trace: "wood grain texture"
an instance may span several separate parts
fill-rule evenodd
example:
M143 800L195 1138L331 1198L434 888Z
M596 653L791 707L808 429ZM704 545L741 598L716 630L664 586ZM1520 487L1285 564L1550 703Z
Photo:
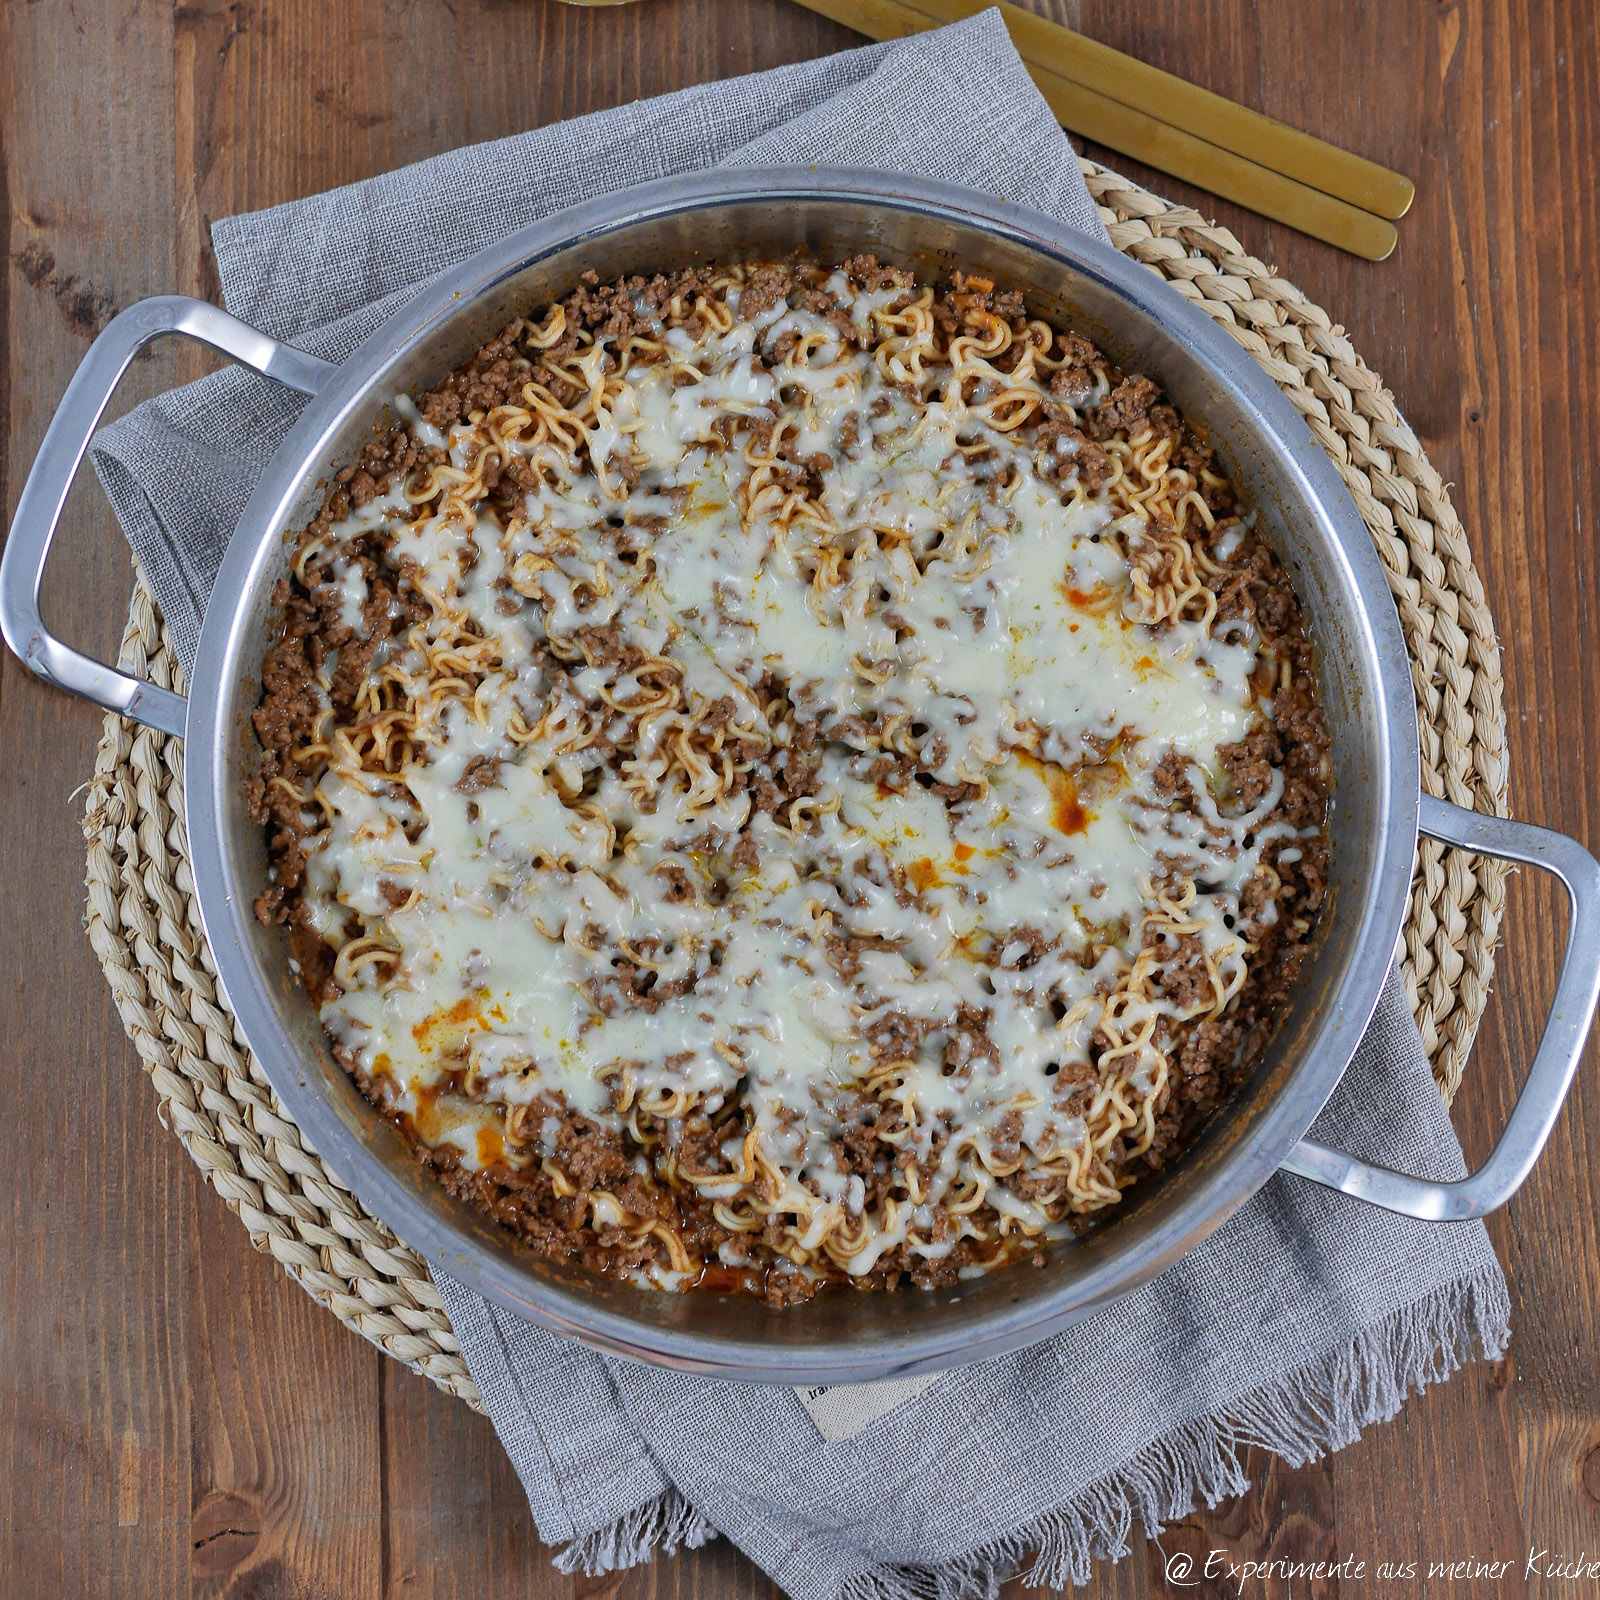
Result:
M0 1596L448 1597L769 1597L772 1586L724 1541L630 1573L585 1580L555 1573L488 1424L351 1335L261 1257L153 1115L153 1098L80 930L82 857L74 792L89 773L99 716L33 682L8 657L0 662L0 925L13 930L0 992ZM1576 3L1178 0L1159 6L1030 0L1057 20L1414 176L1419 195L1391 262L1364 264L1092 151L1221 220L1337 316L1387 381L1455 493L1503 632L1516 812L1600 841L1597 491L1600 465L1600 7ZM8 516L51 410L93 332L120 306L163 289L215 294L208 222L476 141L712 78L779 65L858 41L785 0L660 0L588 14L538 0L101 0L7 0L0 12L0 182L8 258L0 282L0 494ZM1238 1582L1167 1583L1167 1555L1365 1559L1366 1582L1249 1585L1249 1595L1500 1595L1505 1583L1426 1576L1429 1563L1600 1549L1600 1407L1594 1310L1600 1290L1600 1086L1591 1060L1540 1169L1492 1230L1513 1286L1515 1343L1504 1363L1469 1369L1329 1461L1296 1467L1260 1456L1251 1493L1191 1517L1095 1580L1092 1597L1239 1594ZM1456 1114L1470 1153L1486 1151L1536 1041L1563 934L1561 909L1541 883L1514 884L1500 982ZM86 647L113 649L128 590L128 561L113 520L92 484L76 491L45 600L53 625ZM119 409L204 368L194 352L158 351L135 366ZM1419 1564L1416 1581L1374 1582L1383 1562ZM1578 1594L1553 1580L1530 1593Z

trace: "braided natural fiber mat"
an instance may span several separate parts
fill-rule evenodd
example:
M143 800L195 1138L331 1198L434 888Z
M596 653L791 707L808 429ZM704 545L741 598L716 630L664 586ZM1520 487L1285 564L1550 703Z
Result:
M263 1249L346 1324L475 1407L478 1397L424 1261L364 1210L301 1140L239 1034L214 972L192 894L181 809L182 743L112 716L106 718L86 814L88 931L124 1022L156 1086L160 1115ZM1232 333L1293 401L1333 460L1358 504L1386 566L1409 646L1421 723L1424 782L1430 791L1467 806L1504 813L1505 765L1500 659L1483 588L1444 485L1389 395L1327 314L1192 209L1175 206L1087 161L1084 173L1117 247L1155 271ZM1422 848L1406 929L1403 970L1419 1027L1443 1095L1452 1098L1486 1000L1504 894L1503 866L1429 844ZM177 664L147 588L137 580L121 657L126 670L175 687Z

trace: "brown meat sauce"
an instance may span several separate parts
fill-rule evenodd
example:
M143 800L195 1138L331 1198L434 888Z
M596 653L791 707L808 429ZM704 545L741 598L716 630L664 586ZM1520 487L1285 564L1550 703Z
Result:
M738 1108L661 1125L653 1169L629 1141L549 1100L511 1113L505 1142L515 1154L470 1171L452 1148L432 1149L347 1053L338 1052L364 1093L391 1118L448 1190L482 1208L544 1256L613 1275L634 1272L662 1259L658 1238L637 1228L593 1227L586 1221L589 1193L604 1186L636 1222L667 1222L700 1266L690 1286L758 1295L779 1306L806 1300L829 1282L867 1289L949 1285L964 1268L994 1261L995 1248L965 1238L934 1263L898 1246L865 1276L805 1275L761 1236L738 1235L749 1266L724 1267L717 1251L732 1238L703 1196L673 1173L718 1169L724 1142L746 1131ZM1246 531L1210 585L1218 597L1217 622L1249 617L1281 662L1271 724L1218 752L1238 805L1252 806L1281 771L1284 793L1274 816L1321 833L1272 850L1266 858L1282 879L1275 922L1256 922L1265 894L1254 879L1241 900L1242 931L1257 942L1244 988L1222 1015L1191 1029L1179 1044L1151 1146L1125 1172L1156 1170L1173 1160L1238 1087L1269 1039L1303 967L1328 890L1327 729L1315 695L1312 650L1287 573L1265 544ZM341 545L338 556L359 562L369 590L359 633L344 622L326 569L334 551L322 548L275 588L276 629L262 666L262 696L252 720L262 751L247 797L266 834L274 879L255 904L261 922L286 925L301 981L319 1003L333 985L333 954L308 926L301 899L306 825L300 798L316 782L317 674L337 651L329 695L336 715L348 714L381 642L426 615L426 603L386 561L382 529ZM1175 437L1173 461L1194 474L1203 500L1224 524L1239 510L1203 436L1183 420L1148 377L1115 370L1081 334L1066 335L1069 362L1056 373L1039 439L1070 435L1077 451L1065 458L1092 488L1109 468L1103 442L1150 429ZM529 323L518 319L417 402L421 416L441 428L517 399L527 373ZM677 296L711 283L710 268L581 285L566 299L568 353L583 331L626 339ZM297 549L320 544L348 513L441 457L401 424L376 439L337 475L319 515L299 536ZM869 1205L911 1157L883 1140L894 1114L864 1095L846 1115L839 1141L843 1164L862 1180ZM768 811L815 790L819 730L802 705L792 707L795 734L781 767L751 777L754 808ZM817 310L854 338L849 318L825 292L785 265L757 268L744 290L741 311L752 315L786 297ZM1024 298L957 279L936 302L935 317L948 333L973 304L1024 327ZM995 1052L980 1012L949 1029L948 1070L962 1071ZM668 995L643 991L641 974L623 971L596 1003L659 1006ZM1197 951L1182 952L1163 968L1166 991L1182 1001L1202 979ZM1190 776L1179 762L1158 772L1155 786L1175 807L1195 808ZM890 1016L874 1037L875 1052L915 1049L918 1024ZM858 257L843 268L864 289L891 281L873 257ZM874 774L890 790L919 780L915 762L903 759ZM1064 1066L1061 1089L1089 1096L1094 1072L1080 1063ZM498 783L498 766L485 761L460 786L470 793ZM1049 1200L1049 1181L1019 1176L1007 1181L1025 1198ZM518 463L510 465L491 498L506 506L517 492ZM598 657L631 646L597 632L584 648ZM1105 399L1083 411L1099 370L1110 378ZM1045 1262L1033 1240L1011 1252ZM629 526L625 536L647 542L651 529ZM818 464L796 461L799 477Z

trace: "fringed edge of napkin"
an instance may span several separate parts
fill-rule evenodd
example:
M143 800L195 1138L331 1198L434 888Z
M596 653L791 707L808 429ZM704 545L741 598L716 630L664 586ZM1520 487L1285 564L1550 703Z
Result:
M1208 1508L1250 1487L1240 1456L1245 1448L1259 1445L1297 1467L1353 1443L1367 1426L1391 1420L1406 1400L1475 1359L1499 1360L1509 1340L1509 1297L1500 1273L1486 1268L1395 1312L1328 1357L1288 1373L1219 1415L1196 1419L1159 1438L1133 1459L1062 1505L961 1558L940 1561L939 1567L887 1566L857 1571L842 1584L838 1600L992 1600L1004 1583L1021 1574L1025 1584L1056 1589L1088 1583L1095 1558L1117 1560L1129 1554L1129 1536L1136 1522L1152 1537L1203 1502ZM596 1575L704 1544L718 1531L674 1488L619 1520L568 1544L554 1560L558 1570Z
M646 1563L659 1555L670 1556L681 1547L695 1549L710 1541L718 1532L674 1486L615 1521L567 1544L554 1557L554 1567L564 1573L581 1573L591 1576Z

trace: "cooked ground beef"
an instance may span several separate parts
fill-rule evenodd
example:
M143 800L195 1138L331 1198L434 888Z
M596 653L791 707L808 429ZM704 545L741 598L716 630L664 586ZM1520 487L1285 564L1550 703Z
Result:
M273 861L273 880L255 902L262 923L286 923L300 977L314 1000L333 992L333 951L305 924L303 840L321 823L307 797L317 775L318 675L333 660L328 697L342 719L390 642L427 613L405 570L386 567L383 534L371 533L336 554L358 565L368 587L358 630L345 623L322 543L334 524L441 457L404 425L388 429L339 472L299 548L315 552L274 588L275 627L253 725L263 751L247 792ZM623 1136L546 1098L508 1114L506 1141L522 1159L468 1171L451 1145L414 1147L448 1190L485 1210L547 1257L601 1272L627 1272L658 1259L653 1235L589 1222L589 1196L602 1187L634 1218L665 1220L702 1264L698 1287L756 1294L779 1306L802 1302L841 1273L802 1274L760 1234L736 1237L747 1264L722 1266L718 1250L734 1238L716 1217L714 1203L670 1173L727 1171L725 1148L745 1132L737 1109L659 1127L639 1113L656 1152L654 1169ZM1216 518L1211 540L1235 543L1209 576L1219 620L1252 619L1287 670L1272 694L1272 723L1217 752L1232 791L1218 802L1249 811L1282 776L1278 816L1305 829L1326 816L1328 730L1315 698L1311 649L1286 572L1262 540L1240 529L1234 495L1209 446L1144 375L1123 373L1080 334L1067 333L1057 346L1049 399L1033 440L1052 477L1096 487L1113 471L1106 444L1150 431L1173 440L1173 457ZM1267 858L1285 887L1269 923L1263 882L1251 879L1240 899L1239 926L1256 943L1243 991L1225 1012L1168 1039L1173 1068L1151 1146L1127 1170L1158 1169L1175 1157L1239 1083L1271 1034L1307 955L1312 927L1327 895L1328 842L1319 836L1276 847ZM702 720L749 769L745 782L753 810L786 817L792 802L816 794L824 733L815 709L790 699L788 686L768 679L760 691L787 706L788 741L765 754L728 730L732 700L712 705ZM652 314L672 304L691 310L713 285L711 268L598 283L591 273L561 304L567 323L551 354L574 351L581 330L623 341L653 337ZM439 429L519 399L540 355L519 318L416 402L422 417ZM836 1142L867 1207L889 1194L914 1158L894 1144L900 1114L866 1093L843 1111ZM757 317L786 300L816 312L847 342L860 342L850 317L819 284L783 264L756 269L741 291L739 314ZM867 758L862 775L887 794L920 785L953 810L979 795L977 785L937 783L929 769L944 758L933 742ZM965 1238L936 1262L898 1246L851 1284L869 1289L949 1284L985 1253ZM1028 314L1020 293L957 274L933 302L935 325L950 333L974 307L1023 332ZM661 983L652 969L620 958L592 997L597 1008L625 1005L651 1011L693 988L693 977ZM1199 940L1189 933L1159 950L1158 987L1182 1007L1203 1005L1211 984ZM985 1011L966 1006L941 1032L945 1073L958 1077L998 1055ZM583 665L633 671L646 657L610 624L573 632ZM870 1048L880 1064L908 1058L928 1038L928 1025L893 1011L873 1021ZM1019 928L992 955L993 970L1027 971L1053 943L1047 930ZM782 443L776 481L800 491L815 489L833 460L800 453L791 438ZM1092 1065L1074 1060L1055 1076L1055 1107L1078 1116L1099 1084ZM1196 808L1195 773L1174 753L1154 773L1155 792L1178 807ZM891 940L842 934L826 941L829 957L847 977ZM520 459L484 467L504 506L533 484L531 465ZM668 523L657 514L617 527L617 549L642 554ZM852 284L873 292L897 281L873 256L856 256L841 268ZM414 1139L415 1131L345 1050L336 1051L361 1088ZM1019 1197L1052 1204L1060 1180L1018 1172L1008 1182ZM1021 1118L994 1130L995 1166L1021 1161ZM501 783L499 760L478 758L457 786L472 795ZM847 718L830 725L828 739L874 752L867 723ZM836 446L848 458L888 403L850 419ZM737 871L757 871L760 853L748 835L731 855ZM660 868L672 901L695 892L681 868ZM638 470L624 450L611 463L624 483L636 482ZM939 1205L930 1225L935 1238L950 1237L952 1217ZM393 908L410 892L387 878L378 887ZM917 904L914 885L892 884L901 906ZM1078 959L1090 970L1105 945L1092 943ZM765 354L775 364L785 355L786 333ZM501 614L515 616L521 601L508 592ZM464 1093L460 1074L441 1092Z

